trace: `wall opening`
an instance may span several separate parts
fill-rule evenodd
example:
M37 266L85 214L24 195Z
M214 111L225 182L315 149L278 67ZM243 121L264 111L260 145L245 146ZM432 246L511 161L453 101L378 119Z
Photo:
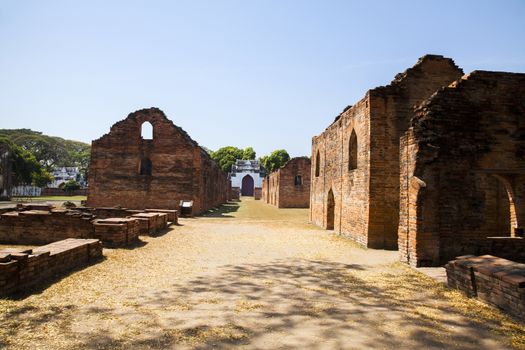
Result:
M147 121L141 125L141 135L142 139L147 140L152 140L153 138L153 127L151 123Z
M349 152L348 169L350 170L357 169L357 164L358 148L357 137L355 131L356 130L352 130L351 136L349 142Z
M335 202L334 195L332 189L330 189L328 193L327 200L326 224L326 229L328 230L332 230L334 229L335 217Z
M315 162L315 175L317 178L320 174L320 154L318 149Z
M522 228L518 220L517 210L515 200L514 192L510 181L504 177L499 175L492 176L497 180L497 206L495 212L497 216L497 228L505 235L511 236L522 235L523 233L517 231Z
M254 180L250 175L246 175L242 180L241 189L241 195L244 196L253 196L254 194Z
M294 179L294 182L295 186L301 186L302 184L302 176L300 175L296 175Z
M152 175L152 163L150 159L146 158L145 158L141 160L140 165L140 175Z

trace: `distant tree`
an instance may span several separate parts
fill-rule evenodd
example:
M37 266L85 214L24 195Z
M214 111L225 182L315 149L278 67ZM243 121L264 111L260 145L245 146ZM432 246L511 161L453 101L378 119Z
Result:
M11 157L13 176L13 183L15 186L32 184L36 186L42 187L53 180L52 175L45 169L42 166L31 152L15 144L6 138L0 137L0 141L8 146L11 151Z
M76 190L80 189L80 184L74 180L68 180L64 185L63 189L67 192L69 193Z
M48 171L52 171L53 167L78 167L84 176L87 171L90 158L90 145L79 141L68 140L58 137L45 135L39 132L28 129L0 129L0 136L9 140L18 146L32 153L37 161Z
M256 157L256 153L252 147L248 147L243 150L243 154L242 159L245 160L254 160Z
M255 159L256 153L252 147L248 147L244 150L233 146L228 146L218 149L217 151L211 152L211 156L219 165L222 170L226 172L230 172L232 167L236 160L241 159L250 160Z
M286 162L290 159L290 157L287 151L283 149L279 149L274 151L269 155L264 156L260 158L260 161L267 173L272 172L284 166Z
M38 187L46 187L49 183L53 181L54 177L46 170L42 168L40 172L41 173L34 173L32 177L32 184Z

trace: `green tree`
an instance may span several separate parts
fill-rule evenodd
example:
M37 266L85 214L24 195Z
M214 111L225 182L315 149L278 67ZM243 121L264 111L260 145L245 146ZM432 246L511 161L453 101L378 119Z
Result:
M11 151L11 157L13 176L13 183L15 186L20 185L27 185L32 184L36 186L43 187L53 180L52 175L44 169L31 152L15 144L11 141L5 138L0 138L0 141L8 146Z
M40 132L33 131L29 129L0 129L0 137L3 137L33 154L35 158L47 171L51 171L55 167L71 166L78 167L85 176L90 160L90 145L82 142L62 139L63 138L45 135Z
M47 186L50 182L52 182L54 178L53 177L48 171L42 168L41 167L41 171L32 174L32 184L38 187L43 187Z
M259 159L268 174L284 166L286 162L290 159L290 157L287 151L283 149L279 149L274 151L269 155L264 156Z
M64 184L63 189L67 192L72 192L72 191L80 189L80 184L74 180L69 180Z
M226 172L230 172L233 165L237 159L242 159L244 154L243 150L233 146L227 146L219 149L211 153L211 158L215 160L218 164L221 169Z
M256 157L256 153L252 147L248 147L243 150L243 154L242 159L245 160L254 160Z

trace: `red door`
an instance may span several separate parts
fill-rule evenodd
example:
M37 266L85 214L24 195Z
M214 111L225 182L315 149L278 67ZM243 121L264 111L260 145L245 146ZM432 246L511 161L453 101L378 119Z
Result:
M254 194L254 182L253 178L249 175L246 175L242 180L241 191L241 195L244 196L253 196Z

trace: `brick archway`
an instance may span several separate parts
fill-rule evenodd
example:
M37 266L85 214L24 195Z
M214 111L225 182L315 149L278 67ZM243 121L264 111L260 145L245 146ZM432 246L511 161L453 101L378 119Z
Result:
M242 180L241 191L241 195L244 196L253 196L254 194L254 180L251 175L246 175Z

